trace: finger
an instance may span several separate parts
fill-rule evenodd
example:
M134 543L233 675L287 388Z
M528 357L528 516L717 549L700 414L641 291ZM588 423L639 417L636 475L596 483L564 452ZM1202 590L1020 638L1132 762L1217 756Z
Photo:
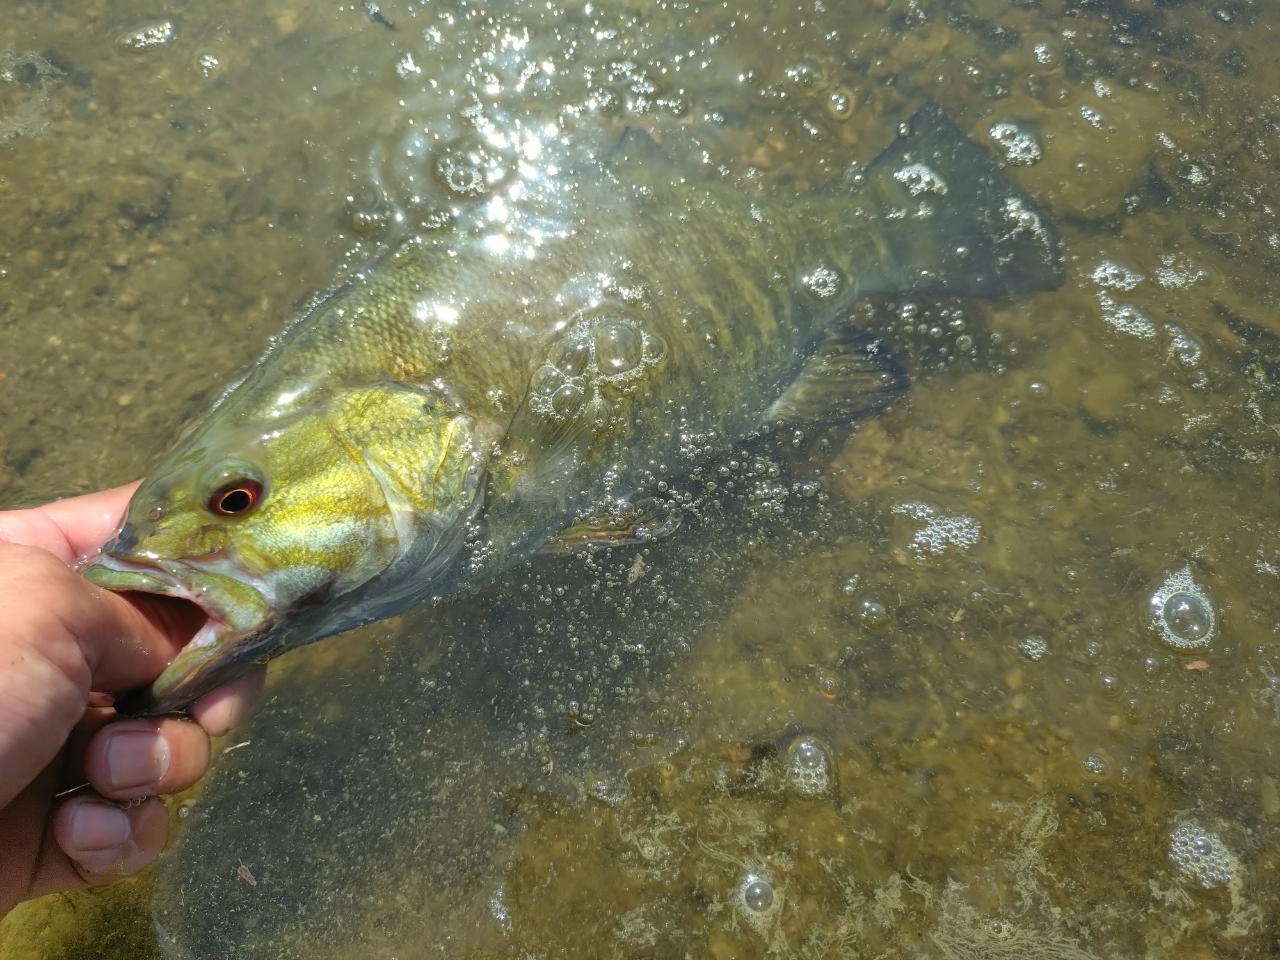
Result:
M91 796L73 798L62 805L54 816L53 835L58 847L72 862L80 876L89 883L103 882L135 873L155 859L164 848L168 833L168 815L163 803L156 797L149 797L134 805L119 805Z
M85 760L89 745L95 736L102 728L118 718L111 707L89 706L67 739L64 752L63 773L56 790L67 790L84 786L88 782Z
M177 624L148 608L86 582L43 550L15 545L0 545L0 621L6 625L6 655L16 664L25 656L38 656L65 668L89 689L112 692L130 689L155 678L189 638L165 633ZM76 717L86 701L81 696Z
M192 708L192 720L171 717L154 720L118 720L110 709L88 709L68 740L65 788L88 783L101 795L117 799L178 792L191 786L207 772L210 759L209 737L223 736L239 723L260 697L265 681L266 667L256 667L248 674L202 697Z
M123 800L177 792L191 786L206 773L210 759L209 737L201 727L188 720L171 717L158 720L127 720L109 724L94 735L85 755L85 769L88 782L100 795L112 799Z
M211 736L223 736L240 723L244 717L260 697L265 684L266 670L265 665L254 668L248 673L200 698L191 708L191 718Z
M38 547L52 553L69 566L79 560L96 554L104 543L114 535L133 491L139 486L136 482L118 488L55 502L31 509L0 512L0 541Z
M90 690L123 691L150 681L169 663L182 641L168 636L127 600L89 584L44 550L0 544L0 623L5 624L5 642L0 650L0 808L49 763L83 715Z

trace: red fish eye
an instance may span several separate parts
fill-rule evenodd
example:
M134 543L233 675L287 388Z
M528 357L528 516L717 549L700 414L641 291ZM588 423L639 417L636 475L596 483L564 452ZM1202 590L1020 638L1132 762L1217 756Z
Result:
M248 512L259 502L262 492L262 484L251 478L241 478L219 488L210 498L209 507L212 512L225 516L239 516Z

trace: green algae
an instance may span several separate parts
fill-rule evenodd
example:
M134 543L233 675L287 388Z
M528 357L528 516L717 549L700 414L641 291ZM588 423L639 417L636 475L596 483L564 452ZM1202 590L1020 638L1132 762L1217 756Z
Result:
M154 870L92 891L52 895L22 904L0 923L0 955L9 960L98 960L129 957L135 960L160 960L161 955L156 945L150 915L150 896Z

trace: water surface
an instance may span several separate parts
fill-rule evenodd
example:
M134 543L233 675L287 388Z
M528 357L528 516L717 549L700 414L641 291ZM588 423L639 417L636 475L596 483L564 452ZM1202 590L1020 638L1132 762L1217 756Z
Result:
M294 653L278 664L266 704L229 740L202 794L173 804L180 845L141 883L34 903L0 926L1 957L840 957L1023 958L1268 956L1280 923L1280 617L1275 526L1277 444L1280 86L1272 53L1278 13L1256 3L932 2L756 4L229 3L10 4L0 25L0 506L22 505L134 478L312 296L412 232L447 229L446 211L515 178L566 175L639 126L691 172L767 198L838 188L883 148L919 104L934 99L1047 209L1063 236L1069 280L1060 291L1008 303L922 301L863 304L857 316L908 361L909 397L863 426L762 438L716 454L697 475L668 480L690 519L676 536L645 548L537 563L472 596Z

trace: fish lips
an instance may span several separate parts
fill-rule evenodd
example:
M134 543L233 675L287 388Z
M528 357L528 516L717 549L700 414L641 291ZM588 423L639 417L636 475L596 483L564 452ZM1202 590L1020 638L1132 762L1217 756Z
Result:
M205 694L245 673L252 665L265 662L272 643L272 630L279 617L262 592L239 579L175 561L129 558L105 554L80 572L88 581L111 591L152 593L184 599L204 609L208 620L151 685L116 698L115 709L121 715L147 717L187 711L192 703Z

